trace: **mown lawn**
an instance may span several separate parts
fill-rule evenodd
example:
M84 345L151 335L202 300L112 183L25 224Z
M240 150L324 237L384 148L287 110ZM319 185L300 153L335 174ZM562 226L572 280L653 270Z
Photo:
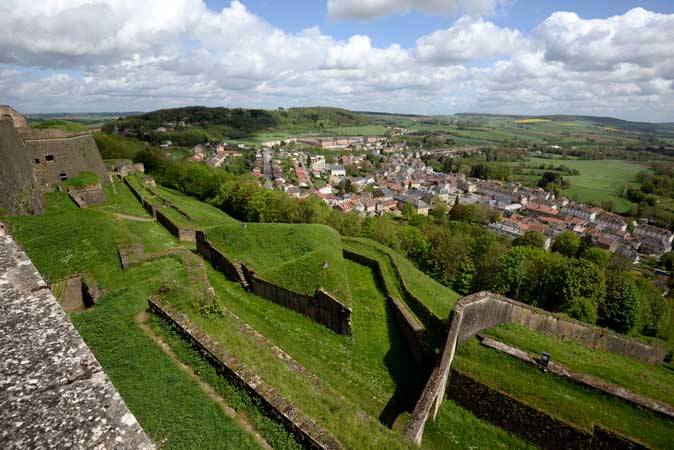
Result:
M654 448L663 449L671 449L674 441L674 428L669 421L644 410L633 407L618 399L588 388L575 384L569 380L550 373L545 373L536 368L497 351L481 346L476 339L472 339L459 347L453 365L457 369L469 374L484 383L507 394L516 399L537 409L590 432L594 424L598 424L605 428L636 439Z
M586 373L603 379L609 382L626 388L636 393L674 405L674 371L662 365L650 365L625 357L611 353L591 349L578 343L572 342L562 342L557 339L537 333L520 325L507 324L482 332L496 339L535 354L539 354L545 351L551 354L552 359L574 371Z
M209 228L208 233L208 240L232 259L242 261L263 278L296 292L312 296L319 286L336 296L341 302L347 305L351 304L341 247L341 240L339 234L328 226L305 224L278 224L248 223L245 229L240 223ZM327 268L323 267L327 261Z

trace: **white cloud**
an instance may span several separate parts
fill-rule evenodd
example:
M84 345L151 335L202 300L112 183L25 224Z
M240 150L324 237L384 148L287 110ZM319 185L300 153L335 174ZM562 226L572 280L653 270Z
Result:
M530 36L477 17L461 17L451 27L422 36L411 49L395 44L378 48L367 35L354 35L342 42L314 27L295 33L286 32L247 10L243 3L235 0L218 12L209 10L202 0L48 0L40 1L6 0L0 6L0 34L0 103L9 103L24 111L46 111L145 110L189 104L261 107L312 105L332 105L355 109L446 114L457 111L482 111L528 113L588 113L674 122L674 48L674 17L638 9L602 20L582 20L572 13L555 13L539 25ZM426 2L424 8L431 8L440 2ZM447 8L460 2L442 2Z
M458 13L473 15L491 14L499 5L507 3L508 0L328 0L328 12L330 17L336 19L346 19L367 20L398 13L405 13L415 10L431 15L454 15Z
M537 35L545 49L547 59L562 62L576 69L583 70L601 69L606 70L613 70L622 63L631 63L639 66L650 67L660 64L665 60L671 60L674 56L674 15L657 14L641 8L635 8L622 15L604 19L582 20L577 14L570 12L558 12L553 14L537 28Z
M529 42L519 31L508 28L500 28L491 22L480 19L464 18L459 19L451 28L444 30L438 30L417 40L416 47L416 54L420 60L440 64L463 62L481 59L493 59L499 57L509 56L529 46Z

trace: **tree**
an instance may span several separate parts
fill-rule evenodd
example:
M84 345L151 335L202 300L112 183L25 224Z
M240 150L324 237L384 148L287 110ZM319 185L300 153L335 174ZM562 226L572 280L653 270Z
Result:
M581 243L580 239L575 233L568 231L564 231L557 236L552 246L552 250L565 256L569 257L573 257L577 256Z
M598 306L596 302L585 297L577 297L572 299L563 311L566 314L570 317L587 323L594 324L597 319L597 312Z
M581 255L581 257L587 260L591 261L603 269L607 267L612 259L612 254L606 250L595 247L590 247L585 250Z
M519 246L538 248L542 249L545 248L545 238L540 232L534 231L527 231L522 235L513 240L512 245L516 247Z
M640 315L640 306L638 289L634 281L625 272L616 270L610 270L607 275L606 286L606 298L599 304L598 317L599 315L598 323L603 326L606 326L618 332L627 334L635 332L639 323Z
M438 199L433 202L433 207L429 213L437 223L442 223L445 219L448 213L449 209L446 203Z

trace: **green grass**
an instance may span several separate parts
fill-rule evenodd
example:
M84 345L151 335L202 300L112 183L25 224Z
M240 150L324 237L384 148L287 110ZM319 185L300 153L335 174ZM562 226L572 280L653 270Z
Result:
M304 224L293 225L289 224L275 224L249 223L245 230L239 223L209 228L208 239L232 259L242 261L258 273L261 277L295 292L312 295L319 286L336 296L342 302L350 306L350 298L342 254L340 235L328 226ZM328 261L328 269L322 269L322 263Z
M66 187L71 187L76 189L80 189L88 186L97 185L100 181L95 173L87 171L82 171L78 176L74 177L62 182L61 184Z
M586 373L603 379L609 382L626 388L636 393L674 405L674 372L662 365L649 365L635 360L611 353L595 350L574 342L562 342L552 337L542 335L519 325L507 324L486 331L483 333L501 341L535 354L539 354L544 351L550 353L553 360L564 365L573 371Z
M383 295L377 291L371 271L361 266L347 262L354 295L354 337L350 338L336 334L302 315L249 293L209 267L208 271L209 279L216 292L216 299L318 376L322 382L318 387L302 374L291 371L272 351L240 331L241 324L228 316L206 316L196 313L191 299L179 295L172 304L186 314L203 330L223 344L225 348L301 409L321 424L349 448L359 449L382 448L414 448L402 442L402 437L387 430L376 422L376 418L395 391L398 382L406 383L409 377L402 340L392 330ZM374 419L365 420L358 411L360 407Z
M59 129L65 131L77 132L80 131L86 131L90 128L82 124L65 120L44 120L46 121L32 122L30 123L30 127L36 129Z
M637 173L647 168L643 165L621 160L585 160L571 159L565 160L530 157L525 163L536 166L542 164L564 165L568 167L579 171L580 175L563 177L570 182L570 188L563 191L563 195L581 202L590 203L598 203L609 199L614 202L614 212L624 212L630 209L634 204L619 196L626 187L633 187L638 186L636 179ZM501 164L516 166L521 162L506 162ZM528 181L535 183L539 177L528 177Z
M215 207L189 196L187 196L171 189L158 185L156 191L158 195L170 201L176 206L185 212L196 222L202 227L207 227L226 224L234 224L239 222L231 217L221 210Z
M134 316L147 308L147 297L168 281L187 282L185 269L174 258L165 258L131 268L125 271L120 270L113 238L123 230L127 233L126 222L113 219L111 215L101 210L78 210L64 194L47 194L47 209L44 215L10 218L12 233L28 254L41 272L56 278L82 271L92 272L98 284L110 291L96 306L72 317L74 324L148 435L164 449L257 449L258 445L202 391L198 384L176 366L166 354L134 324ZM172 240L158 223L143 223L141 227L153 227L165 244ZM152 236L151 231L146 229L135 231ZM133 213L118 205L120 212Z
M374 257L388 266L395 285L400 283L396 280L395 273L398 273L410 291L434 313L441 320L447 319L454 304L461 296L417 269L411 261L399 253L386 246L371 240L358 238L345 238L348 249Z
M426 424L422 444L422 449L445 450L449 448L472 449L501 449L508 450L515 449L532 450L537 448L533 445L528 443L498 427L481 420L468 411L462 408L449 399L445 399L434 422L429 420Z
M43 215L37 216L25 216L13 217L9 219L11 231L31 257L38 268L49 280L57 280L81 271L103 269L106 263L117 258L115 239L117 233L116 220L104 212L92 209L79 210L65 193L46 193L47 207Z
M618 399L588 388L575 384L569 380L549 373L543 373L537 368L494 350L481 346L475 338L458 348L453 367L514 398L539 410L590 432L594 424L598 424L608 429L634 438L654 448L669 449L674 441L674 429L669 421L644 410L633 407Z
M159 335L171 348L181 362L189 366L200 379L209 384L228 405L236 410L238 414L243 415L275 450L302 450L303 448L283 426L262 413L264 409L260 403L260 401L233 384L220 374L211 363L204 358L201 353L186 341L172 325L164 319L156 315L150 315L147 322L154 332Z
M144 209L126 185L122 183L117 182L115 183L108 183L103 187L107 200L108 200L106 204L94 207L97 209L114 213L126 214L146 218L151 218L150 214Z

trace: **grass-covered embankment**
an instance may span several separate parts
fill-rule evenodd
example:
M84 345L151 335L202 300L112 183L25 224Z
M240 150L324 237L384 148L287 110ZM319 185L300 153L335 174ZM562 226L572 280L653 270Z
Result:
M114 239L129 233L125 222L115 218L103 206L80 210L63 194L47 194L47 209L43 215L8 218L12 233L42 273L54 279L84 271L93 275L99 285L109 292L96 306L72 317L74 324L148 435L163 449L254 449L259 448L251 436L240 427L199 387L198 383L176 365L134 322L135 316L147 308L147 298L164 283L173 280L186 284L186 272L176 259L165 258L133 267L125 271L120 270ZM177 243L158 223L138 223L142 227L129 232L137 239L153 241L157 247ZM118 184L114 187L118 195L108 198L111 202L131 196L125 186ZM136 211L124 209L123 200L112 209L122 213L132 214Z
M481 346L475 338L459 346L454 362L453 367L529 406L591 433L594 424L642 442L648 446L659 449L671 449L674 441L674 429L671 422L651 413L629 405L618 399L589 388L578 385L567 379L550 373L544 373L537 368L497 351Z
M84 171L77 176L64 181L61 184L65 187L71 187L75 189L81 189L88 186L98 185L99 181L98 177L94 172Z
M209 228L208 233L208 240L231 259L241 261L253 270L262 278L295 292L312 296L319 286L334 295L347 306L351 304L342 251L341 238L336 231L326 226L307 224L282 224L248 223L245 228L240 223Z
M550 353L553 360L564 365L572 371L586 373L628 389L638 394L674 405L674 371L661 364L655 365L650 365L619 355L589 348L579 343L571 342L563 342L555 338L540 334L520 325L512 324L507 324L481 332L486 335L534 354Z
M416 297L440 320L446 320L455 302L460 297L457 293L433 279L416 268L412 262L404 256L390 248L369 239L355 238L344 238L345 248L375 259L386 268L385 278L390 276L390 283L398 289L398 295L403 299L401 282L405 283L410 292Z

